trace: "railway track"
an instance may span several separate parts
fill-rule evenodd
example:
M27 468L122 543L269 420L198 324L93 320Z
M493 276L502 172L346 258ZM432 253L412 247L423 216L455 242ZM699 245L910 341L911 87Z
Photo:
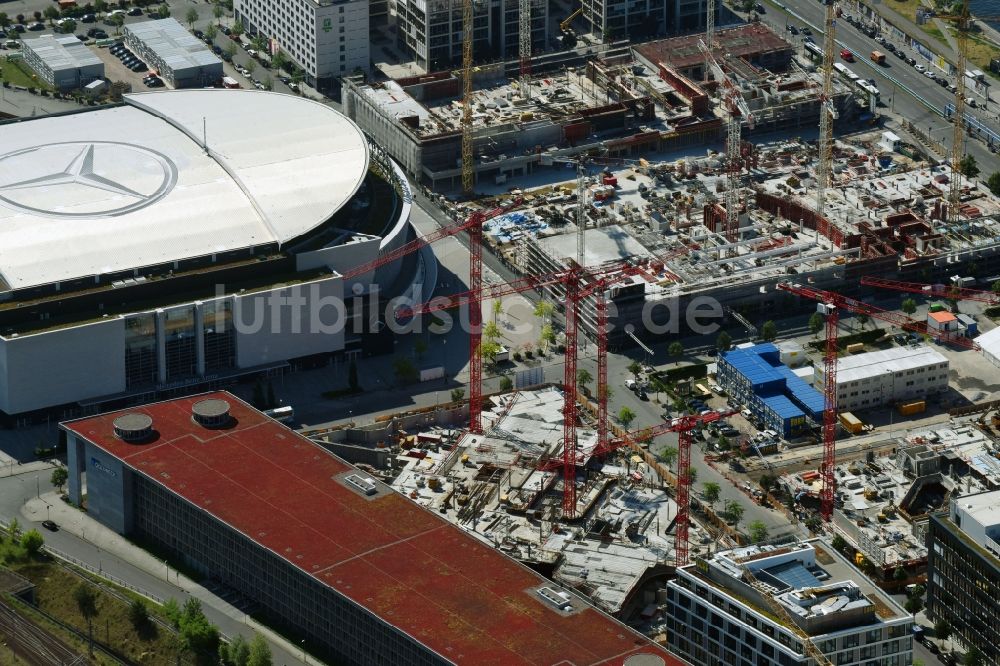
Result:
M12 606L0 601L0 632L6 639L8 647L22 659L33 666L85 666L91 663L86 657L77 653L47 631L21 615Z

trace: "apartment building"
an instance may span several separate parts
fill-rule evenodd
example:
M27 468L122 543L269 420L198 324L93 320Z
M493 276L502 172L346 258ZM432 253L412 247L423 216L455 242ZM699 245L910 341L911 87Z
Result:
M724 551L678 570L677 578L667 583L669 649L692 663L707 666L738 664L805 666L815 663L806 653L800 631L809 636L811 641L831 662L840 666L909 666L912 662L912 616L850 564L848 560L820 539L783 546L753 546ZM760 583L751 585L752 577Z
M995 591L1000 587L1000 490L952 498L947 512L931 515L928 528L928 563L927 616L934 621L947 620L954 632L956 639L968 648L975 646L984 657L985 663L994 666L1000 663L997 647L1000 643L1000 602Z
M691 32L705 28L707 17L707 0L583 0L583 16L593 35L607 40L630 38L636 39L662 35L673 35ZM721 8L717 4L716 16Z
M396 0L398 47L413 57L418 66L428 71L437 71L460 63L462 57L463 33L463 3L459 0ZM489 0L474 3L474 58L480 62L518 58L520 4L518 0ZM533 49L545 48L548 3L543 0L529 0L531 8L531 24Z
M837 406L840 411L861 410L911 400L917 400L945 391L948 385L949 362L946 357L924 344L916 344L838 358L837 381ZM817 367L816 372L817 386L825 385L822 368Z
M234 0L234 16L242 22L249 35L261 34L270 40L274 48L281 50L306 72L305 80L309 85L322 89L330 88L338 77L360 70L368 71L370 67L370 4L369 0ZM379 12L386 10L383 3Z

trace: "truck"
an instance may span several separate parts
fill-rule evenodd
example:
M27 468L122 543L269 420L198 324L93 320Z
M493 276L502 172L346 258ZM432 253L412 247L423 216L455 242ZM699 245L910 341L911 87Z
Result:
M222 81L223 87L227 89L237 89L241 88L240 83L234 79L228 76L223 76Z
M862 432L864 428L863 422L850 412L843 412L838 417L840 422L844 429L852 434L858 434Z
M923 413L926 408L926 402L923 400L916 400L898 404L898 412L903 416L908 416Z
M885 54L877 50L873 50L870 55L870 59L877 64L881 65L885 65L886 59Z
M849 62L854 62L853 53L849 49L845 48L840 51L840 56L844 61Z

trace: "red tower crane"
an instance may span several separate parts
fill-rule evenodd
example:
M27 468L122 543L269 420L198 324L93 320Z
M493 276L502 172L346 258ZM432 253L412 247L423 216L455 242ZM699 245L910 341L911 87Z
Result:
M907 282L869 276L865 276L860 281L861 285L898 291L919 294L927 297L960 300L976 301L994 305L1000 304L1000 294L990 291L964 288L951 285Z

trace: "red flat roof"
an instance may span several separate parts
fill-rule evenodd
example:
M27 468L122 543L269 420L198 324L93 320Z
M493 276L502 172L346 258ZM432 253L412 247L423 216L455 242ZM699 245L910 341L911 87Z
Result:
M680 665L685 662L592 606L571 615L562 614L538 597L534 590L551 582L394 491L369 500L332 478L354 468L288 428L268 418L230 394L219 392L164 402L64 423L62 427L93 443L137 471L199 507L455 663L518 665L621 665L633 655L660 656L666 666ZM208 397L228 400L235 424L224 430L208 430L191 419L191 405ZM129 444L114 436L112 422L123 413L149 414L157 437L146 444Z

